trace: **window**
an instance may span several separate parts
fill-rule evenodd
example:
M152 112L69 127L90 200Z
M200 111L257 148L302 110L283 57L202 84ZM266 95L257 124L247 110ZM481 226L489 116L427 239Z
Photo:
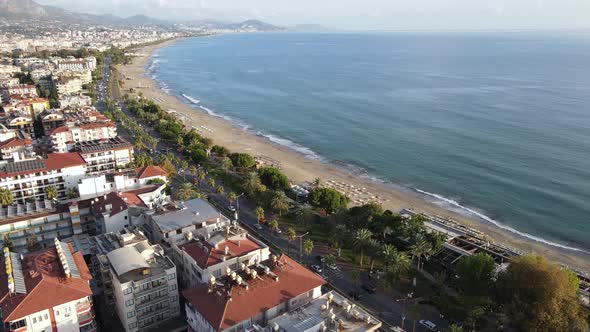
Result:
M19 329L20 328L26 326L26 321L25 319L21 319L21 320L13 322L10 324L10 328L13 330Z
M176 302L178 297L175 295L171 297L171 302Z
M34 317L32 319L33 324L36 324L37 323L37 319L38 318Z
M177 229L176 232L176 234L182 234L182 229Z
M48 318L48 314L44 314L44 319L47 320Z
M131 318L135 316L135 311L131 311L127 313L127 318Z
M129 325L129 329L135 329L137 327L137 323L130 323Z
M128 218L128 216L125 216L124 219L127 220Z
M168 280L172 280L177 276L175 275L177 274L173 273L169 275L168 276Z
M177 285L175 284L173 284L169 287L170 291L173 291L177 289Z
M132 299L128 300L126 300L125 303L126 306L130 306L134 304L134 300Z
M127 295L132 293L132 288L128 288L124 290L124 295Z

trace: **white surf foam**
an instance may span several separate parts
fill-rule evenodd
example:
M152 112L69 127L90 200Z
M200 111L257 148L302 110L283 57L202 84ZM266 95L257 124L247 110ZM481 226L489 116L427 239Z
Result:
M526 238L555 247L578 252L585 252L585 250L565 245L544 239L543 238L519 231L511 227L505 225L493 219L486 215L471 208L463 206L455 200L447 198L437 194L432 193L415 188L412 188L416 191L421 194L434 198L443 204L448 205L460 211L460 212L475 216L500 228Z
M190 96L183 93L182 96L192 103L196 105L200 103L200 100L193 98Z
M260 131L256 133L259 136L264 137L277 144L285 146L304 155L308 158L318 160L322 160L320 156L318 155L311 149L298 144L288 139L283 138L275 136L271 134L266 134Z

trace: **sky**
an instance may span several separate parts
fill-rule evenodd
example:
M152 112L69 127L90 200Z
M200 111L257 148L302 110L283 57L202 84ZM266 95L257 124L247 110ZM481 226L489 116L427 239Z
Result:
M230 21L239 21L249 19L258 19L281 26L292 26L302 24L320 24L331 28L350 30L379 30L408 29L443 30L504 29L569 29L590 28L590 0L584 0L100 0L37 0L40 4L55 5L72 11L100 14L113 14L124 17L141 14L162 19L176 20L211 19Z

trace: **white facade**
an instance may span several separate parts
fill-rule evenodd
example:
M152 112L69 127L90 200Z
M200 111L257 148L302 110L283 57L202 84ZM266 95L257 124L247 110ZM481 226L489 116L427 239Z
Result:
M78 78L65 78L61 79L55 84L59 94L61 95L65 95L79 93L82 89L82 85L83 85L82 81Z
M89 96L81 95L74 95L70 96L62 96L59 100L60 108L75 108L90 107L92 104L92 100Z
M84 124L79 126L69 127L65 126L57 128L51 132L50 138L52 147L54 152L58 152L60 153L67 152L73 148L76 143L97 140L108 139L117 137L117 133L116 126L112 123L93 123L91 124Z

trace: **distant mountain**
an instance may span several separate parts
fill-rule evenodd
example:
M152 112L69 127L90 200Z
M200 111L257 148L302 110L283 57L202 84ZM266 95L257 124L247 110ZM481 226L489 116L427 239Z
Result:
M59 21L72 24L92 24L112 26L153 26L168 27L170 28L176 23L157 19L142 15L137 15L126 18L122 18L114 15L97 15L72 12L58 7L41 5L32 0L0 0L0 17L9 20L23 20L21 19L44 21ZM284 29L258 20L252 20L236 23L228 23L210 20L196 22L186 23L182 25L187 25L209 29L245 30L256 31L280 31Z

